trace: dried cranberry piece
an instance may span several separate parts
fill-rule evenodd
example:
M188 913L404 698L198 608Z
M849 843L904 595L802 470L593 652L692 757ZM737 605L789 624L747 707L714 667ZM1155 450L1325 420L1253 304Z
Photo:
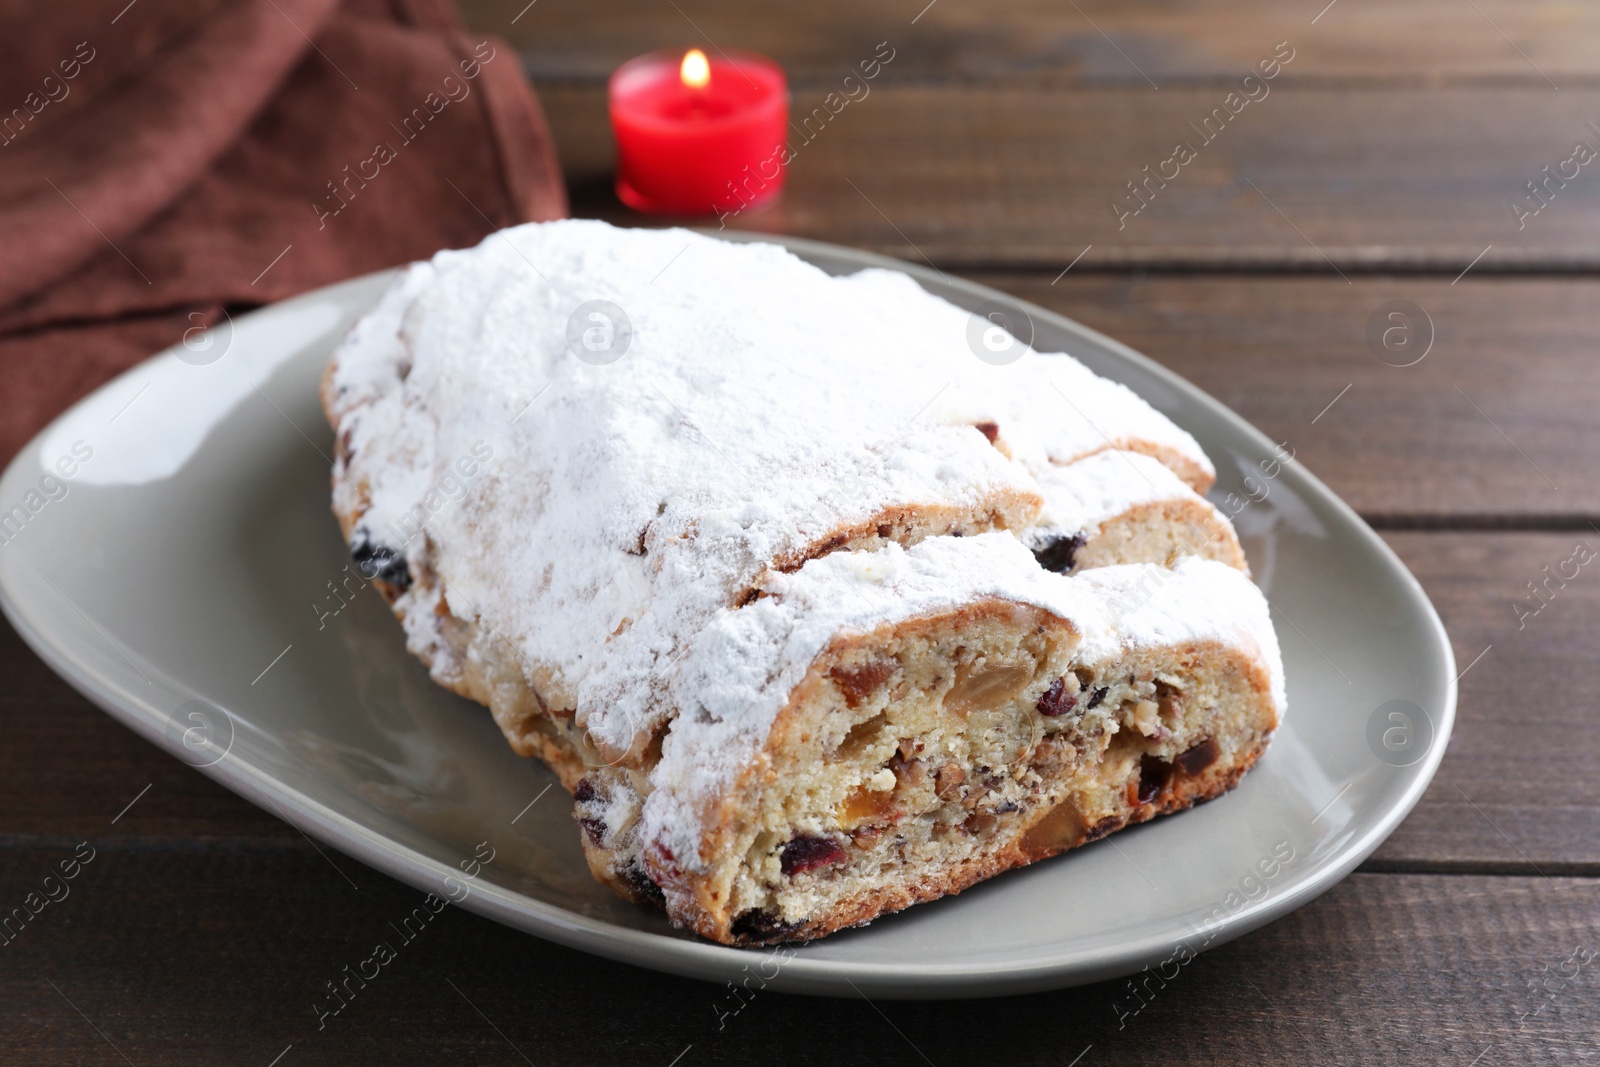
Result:
M1037 703L1037 711L1048 717L1058 717L1073 710L1077 704L1077 695L1066 691L1065 676L1053 682Z
M984 422L975 424L975 428L979 430L992 445L998 437L999 429L997 424L993 422Z
M573 794L575 802L586 803L594 799L597 794L593 784L587 777L580 780Z
M606 829L604 821L598 818L590 817L580 817L578 821L589 839L597 846L601 845Z
M781 870L785 875L790 876L833 864L843 862L848 858L844 848L830 837L807 835L798 835L785 846L780 857Z
M1040 566L1049 571L1060 573L1065 573L1071 570L1075 563L1076 553L1086 544L1086 537L1081 533L1068 536L1060 536L1053 538L1034 550L1033 553Z
M1166 784L1170 777L1172 765L1156 756L1146 754L1141 757L1138 799L1141 804L1152 802Z
M1215 739L1207 738L1188 749L1177 757L1176 762L1185 774L1192 777L1198 775L1216 762L1221 753Z

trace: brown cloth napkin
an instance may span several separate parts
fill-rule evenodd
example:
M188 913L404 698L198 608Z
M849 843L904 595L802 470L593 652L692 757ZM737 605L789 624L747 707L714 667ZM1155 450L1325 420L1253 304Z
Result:
M24 0L0 2L0 119L0 463L71 402L129 365L180 340L196 324L332 282L475 242L497 227L564 216L568 205L543 115L512 49L500 39L464 32L450 0L118 0L42 7Z

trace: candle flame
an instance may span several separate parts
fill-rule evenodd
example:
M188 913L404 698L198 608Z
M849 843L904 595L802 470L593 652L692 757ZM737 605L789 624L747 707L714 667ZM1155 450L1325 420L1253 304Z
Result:
M709 85L711 74L706 55L700 49L691 49L685 55L680 68L680 77L684 85L691 89L702 89Z

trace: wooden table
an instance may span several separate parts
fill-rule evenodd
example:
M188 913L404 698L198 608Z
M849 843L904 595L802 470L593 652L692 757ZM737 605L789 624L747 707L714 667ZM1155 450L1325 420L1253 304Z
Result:
M416 892L334 854L115 725L46 670L7 628L0 636L6 742L0 753L0 905L13 906L82 841L95 851L70 890L0 952L0 1059L9 1064L620 1063L653 1065L790 1061L881 1064L1590 1063L1600 1056L1600 744L1591 674L1600 622L1600 566L1535 599L1529 588L1582 543L1600 549L1600 361L1600 164L1571 164L1578 141L1600 149L1600 7L1563 0L1323 0L1160 3L1155 0L895 0L874 5L818 0L783 8L721 0L472 0L469 21L515 41L540 89L570 177L575 213L638 222L611 198L603 79L622 58L666 44L751 48L777 57L791 72L796 120L809 115L782 203L731 224L819 238L937 264L1066 313L1167 363L1280 440L1379 529L1410 566L1441 611L1463 671L1458 723L1437 779L1413 815L1360 871L1298 913L1205 955L1119 1026L1120 983L997 1001L917 1004L760 995L718 1028L726 990L589 958L453 909L320 1033L312 1006L326 982L366 955L380 916L408 910ZM1368 343L1369 319L1388 300L1413 301L1431 322L1432 348L1414 366ZM843 82L883 41L894 56L871 83ZM1286 59L1268 83L1242 78L1275 51ZM1172 177L1176 142L1196 149ZM858 96L833 113L829 92Z

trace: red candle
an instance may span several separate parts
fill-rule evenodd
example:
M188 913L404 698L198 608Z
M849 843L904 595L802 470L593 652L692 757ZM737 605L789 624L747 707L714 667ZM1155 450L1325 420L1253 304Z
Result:
M630 60L615 71L609 82L610 114L618 151L616 190L621 200L638 210L666 214L721 214L755 206L776 196L782 188L787 160L788 94L784 72L769 59L751 54L718 55L709 58L697 48L686 53L656 52Z

